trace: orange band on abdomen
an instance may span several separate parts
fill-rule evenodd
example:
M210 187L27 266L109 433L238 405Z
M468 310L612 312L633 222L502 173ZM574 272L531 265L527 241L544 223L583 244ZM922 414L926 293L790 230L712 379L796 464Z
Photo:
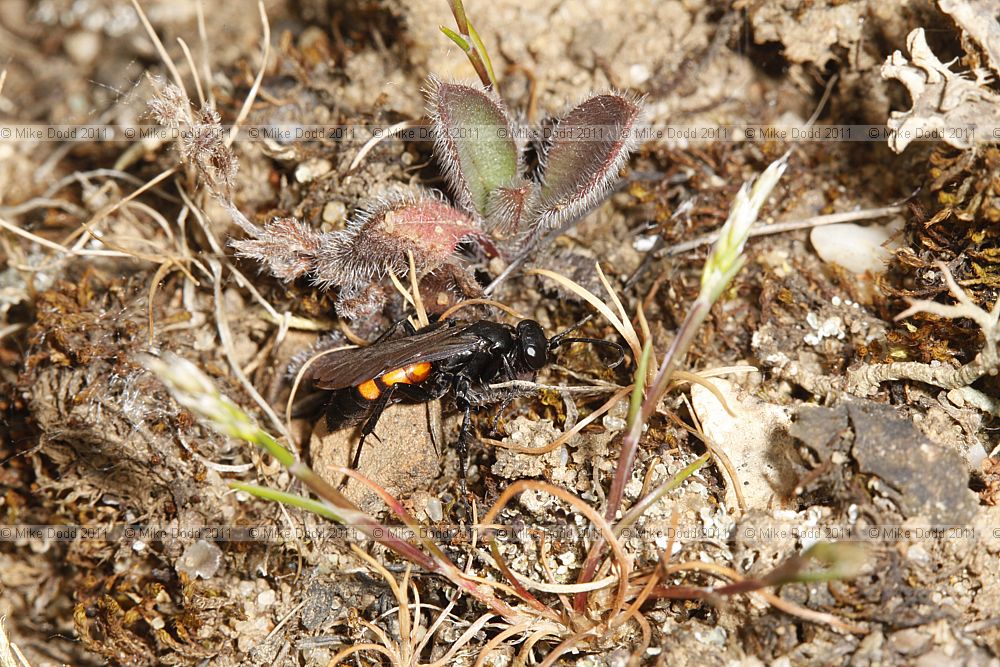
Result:
M394 384L413 384L418 383L426 379L433 368L429 362L421 362L406 367L393 370L386 373L379 378L384 385L388 387Z
M380 396L381 391L375 380L368 380L357 387L358 390L362 397L368 400L375 400Z
M398 384L416 384L426 379L432 371L432 365L428 362L421 362L393 370L387 372L375 379L369 380L361 384L357 388L362 397L368 400L375 400L381 395L383 388Z

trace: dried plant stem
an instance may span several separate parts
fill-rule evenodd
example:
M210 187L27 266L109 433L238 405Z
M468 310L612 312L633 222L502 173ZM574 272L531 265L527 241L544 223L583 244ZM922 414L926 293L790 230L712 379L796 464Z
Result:
M225 300L222 291L222 267L220 261L209 257L208 262L214 278L214 286L215 316L220 342L233 374L239 382L270 421L277 431L283 435L289 443L294 442L291 433L271 407L259 393L243 372L236 358L231 332L225 307Z
M559 448L616 405L632 390L632 385L620 389L607 401L595 411L591 413L549 444L541 447L526 447L503 442L488 438L481 438L482 442L511 450L516 452L537 455L545 454Z
M618 589L612 609L619 608L627 593L629 572L631 568L630 563L608 522L588 504L567 491L548 483L531 480L519 480L505 489L494 504L483 518L481 523L489 524L514 496L528 489L538 490L555 496L571 505L580 512L600 530L615 557L615 561L618 565Z
M188 206L206 237L213 252L219 257L225 257L225 252L215 236L210 223L202 208L193 201L181 185L176 184L184 203ZM241 288L246 289L250 294L267 312L271 317L273 322L277 324L284 320L283 315L279 314L274 306L263 297L253 284L237 269L227 260L226 267Z
M190 50L187 44L182 38L178 37L177 41L182 50L190 68L198 96L200 106L204 107L206 104L206 100L199 73Z
M553 391L562 394L581 394L585 395L602 394L616 392L626 387L613 384L589 386L576 386L554 385L544 384L526 380L512 380L489 385L489 389L520 389L534 391Z
M131 0L133 6L147 34L153 43L156 50L162 61L169 71L174 82L184 95L186 99L189 98L184 85L183 80L175 63L165 48L159 37L149 21L147 16L137 0Z
M414 257L412 251L408 250L407 255L412 298L418 324L422 328L429 326L429 321L420 291L419 284Z
M573 292L585 300L603 315L615 328L629 346L636 360L640 358L642 348L630 319L622 320L606 303L591 292L574 281L558 273L545 269L532 269L526 273L541 275L549 278L565 288Z
M0 615L0 667L30 667L26 658L16 644L11 643L8 639L5 631L4 624L6 617ZM0 89L2 89L3 77L5 70L0 76Z
M492 651L502 644L506 640L519 634L525 633L532 629L536 625L532 622L526 622L510 626L489 640L481 649L477 660L474 667L482 667L486 662Z
M262 38L263 46L260 66L250 89L238 114L231 127L230 132L225 141L227 147L231 146L236 137L239 125L247 118L262 82L269 58L270 52L270 28L263 1L258 1L258 9L261 21L263 34Z
M786 600L771 592L759 590L752 593L759 596L772 606L790 615L798 617L811 622L836 628L845 632L856 634L865 634L869 632L864 628L846 623L836 616L808 609ZM714 563L698 561L691 561L664 567L665 574L671 574L688 571L694 571L705 572L737 582L742 582L746 579L734 569ZM665 590L654 590L653 596L657 597ZM711 595L714 591L703 591ZM693 589L699 591L702 589Z
M388 648L380 644L368 643L366 644L353 644L343 649L333 656L327 665L329 667L335 667L345 662L345 658L362 651L371 650L384 654L389 658L390 664L395 665L400 664L397 656Z
M783 221L757 227L750 232L750 237L756 237L770 235L840 223L875 219L898 214L906 210L904 206L888 206L876 208L815 216L803 219ZM674 256L682 254L703 246L710 245L718 240L720 232L716 231L669 247L664 251L667 256Z
M84 256L127 257L132 257L130 253L111 250L74 250L24 230L12 223L0 218L0 228L6 229L16 235L36 243L47 248L67 255Z
M305 375L305 373L314 362L323 356L347 349L351 349L355 347L354 345L347 345L321 351L310 357L299 369L295 376L285 408L286 430L290 432L292 431L291 423L292 419L291 413L295 399L297 395L299 386Z
M448 651L438 660L427 667L443 667L454 664L455 655L461 648L469 643L483 628L493 616L492 614L484 614L471 624L461 636L451 644ZM424 643L432 636L436 630L439 623L445 618L445 614L442 613L435 625L430 628L425 636ZM449 609L455 604L453 599L449 604ZM418 648L418 652L422 649L423 643Z
M593 628L576 633L569 637L555 647L546 657L544 661L540 663L540 667L552 667L560 657L571 650L574 646L588 636L592 635L597 631Z
M214 91L211 84L213 79L209 59L209 52L210 50L204 11L203 0L196 1L196 11L198 31L201 44L202 68L202 75L207 83L207 103L213 107L215 103Z
M381 142L394 136L403 130L414 127L419 127L423 125L423 121L417 120L409 120L396 123L378 133L363 144L356 155L352 160L348 168L348 173L353 173L361 164L370 151Z

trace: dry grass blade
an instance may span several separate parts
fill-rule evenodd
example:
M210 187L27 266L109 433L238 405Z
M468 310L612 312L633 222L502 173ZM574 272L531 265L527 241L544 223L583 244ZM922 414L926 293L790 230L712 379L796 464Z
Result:
M123 252L112 250L81 250L75 251L71 248L67 248L57 243L31 233L24 230L10 222L0 218L0 228L6 229L15 234L49 249L68 255L89 256L122 257L132 257L130 253Z
M23 654L16 645L9 642L4 627L5 617L0 616L0 667L31 667ZM0 76L0 84L2 84L2 76Z
M222 267L219 261L211 258L208 260L214 279L215 313L216 321L220 342L233 374L261 410L268 418L277 431L282 434L288 443L294 443L295 441L289 430L267 402L259 393L243 372L237 359L225 307L225 301L222 291Z
M389 271L388 275L395 288L408 304L416 309L416 302L412 295L407 287L403 285L399 278Z
M198 96L200 106L204 107L206 104L206 100L200 77L191 52L187 44L182 38L178 37L177 41L182 50L190 68Z
M633 354L634 359L638 360L642 353L642 347L630 320L627 325L605 302L581 285L561 274L545 269L531 269L526 273L544 276L554 281L563 287L584 299L603 315L615 328L628 345Z
M380 132L367 141L361 148L349 166L348 173L354 172L371 150L379 143L397 134L403 130L413 127L420 127L423 122L410 120L400 122L393 125Z
M148 317L148 341L151 348L154 344L154 311L155 295L158 285L166 276L175 264L172 259L168 259L160 264L151 281L148 293L147 315Z
M815 611L786 600L771 592L759 590L750 594L757 595L764 599L767 603L788 614L818 624L827 625L852 634L867 634L868 630L862 627L850 624L831 614ZM704 572L739 583L746 579L734 569L714 563L698 561L690 561L665 567L663 571L665 575L681 572L692 571Z
M835 224L875 219L900 214L907 210L905 206L894 205L885 207L814 216L806 219L784 221L758 226L751 230L749 235L751 238ZM705 245L710 245L718 240L720 232L716 231L688 241L680 243L665 249L666 256L674 256L685 253Z
M692 373L685 371L675 370L672 375L672 379L678 381L684 381L701 386L710 392L719 402L730 416L736 418L735 414L728 404L725 397L717 387L702 376L696 373Z
M514 496L529 488L552 495L569 504L587 518L601 533L614 554L614 561L618 567L619 584L613 608L619 608L625 598L628 587L628 578L631 567L629 560L609 523L592 507L576 496L561 488L548 483L531 480L519 480L504 490L482 520L482 524L489 524Z
M236 137L238 127L248 116L261 85L270 55L270 28L263 1L258 1L258 8L262 25L263 34L262 38L263 44L263 50L261 60L261 64L253 83L236 118L233 122L229 135L224 143L227 147L231 146Z
M193 201L179 183L177 187L183 201L191 211L209 243L212 250L218 257L225 257L225 251L216 239L210 223L202 208ZM276 324L280 323L285 320L282 315L278 313L275 307L263 297L250 280L245 277L231 262L227 261L225 266L241 288L246 289L250 294L268 313Z
M695 425L693 429L675 416L671 415L677 423L681 424L683 428L702 441L705 446L716 460L722 465L730 479L737 502L741 512L745 513L747 509L746 501L742 491L742 486L737 475L736 470L728 456L712 439L705 434L687 395L683 395L683 399L691 418Z
M626 340L634 339L641 349L643 343L650 338L644 338L641 342L633 325L630 317L618 295L610 283L603 271L598 261L595 265L596 271L601 282L612 302L617 308L620 320L623 326L628 333ZM655 363L651 363L651 371Z
M207 93L207 103L213 107L215 104L214 92L211 83L213 79L209 59L209 53L210 49L203 4L203 0L196 1L196 12L199 37L201 44L202 68L202 72L201 76L209 83Z
M511 626L498 634L487 642L482 648L476 662L474 667L482 667L486 662L493 650L500 646L502 643L511 637L528 632L535 625L531 622L527 622Z
M577 633L566 639L554 648L540 665L540 667L550 667L555 664L558 659L563 655L573 649L574 646L588 636L595 633L595 629L589 629Z
M156 50L162 61L170 73L176 85L183 93L185 98L189 98L181 76L174 61L166 50L163 44L142 8L139 4L137 0L131 0L133 6L147 34L153 43Z
M399 665L398 656L387 648L378 644L369 643L365 644L353 644L343 649L339 652L327 663L327 667L335 667L344 663L346 658L359 652L369 650L381 653L389 658L390 664Z
M419 287L419 283L416 270L414 257L412 251L407 250L407 254L412 297L417 319L421 328L429 326L429 320L423 302Z
M378 573L388 585L398 603L399 638L409 638L411 629L409 604L407 596L408 584L412 565L407 564L402 583L397 582L390 572L376 560L354 544L350 544L352 551L370 567ZM392 649L391 645L386 647Z
M565 594L574 594L582 592L589 592L606 588L616 584L618 580L618 576L612 575L584 583L563 584L539 581L517 572L511 571L521 585L527 589L544 593ZM494 558L491 553L481 550L477 553L487 562Z
M427 667L443 667L446 665L454 664L454 659L458 651L470 642L495 615L490 614L484 614L469 626L458 639L451 643L449 650L438 660ZM433 635L437 627L437 622L428 632L424 639L425 642ZM444 614L442 614L439 620L444 618Z
M520 453L539 455L553 451L566 443L585 428L606 413L632 391L632 385L620 389L607 401L596 410L580 421L567 431L547 445L540 447L525 447L488 438L480 438L483 442Z

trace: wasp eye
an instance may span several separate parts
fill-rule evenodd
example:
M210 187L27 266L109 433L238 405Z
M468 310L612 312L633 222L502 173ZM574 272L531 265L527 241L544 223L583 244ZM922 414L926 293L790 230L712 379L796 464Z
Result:
M534 345L526 345L523 350L525 360L528 366L533 370L539 370L545 365L546 361L545 349Z

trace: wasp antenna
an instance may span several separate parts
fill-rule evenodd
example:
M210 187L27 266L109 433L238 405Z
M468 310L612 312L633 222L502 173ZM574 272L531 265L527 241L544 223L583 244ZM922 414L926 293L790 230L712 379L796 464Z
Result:
M592 312L570 327L549 339L549 349L552 350L559 346L564 339L571 333L579 329L596 316Z
M559 338L557 341L555 337L553 338L554 344L550 342L550 350L565 344L569 344L578 342L583 343L588 343L596 345L604 345L615 349L619 357L611 364L607 367L613 369L620 365L625 360L625 350L621 345L615 342L602 339L581 337Z

